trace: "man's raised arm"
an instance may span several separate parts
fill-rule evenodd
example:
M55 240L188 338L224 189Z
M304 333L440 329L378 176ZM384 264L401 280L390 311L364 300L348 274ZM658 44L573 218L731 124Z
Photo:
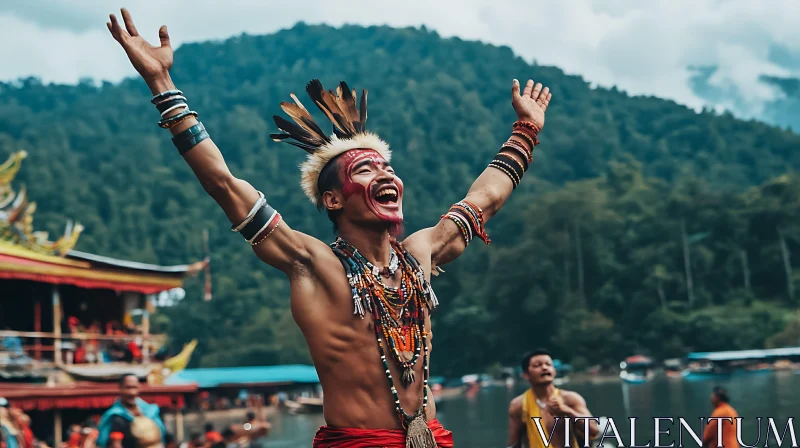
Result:
M112 35L124 49L134 67L144 79L154 96L152 101L162 118L159 125L172 133L175 146L191 168L205 190L221 207L236 230L249 242L260 259L288 274L299 264L307 263L311 258L306 247L307 237L290 229L282 220L281 216L267 204L263 195L247 182L234 177L228 168L220 151L210 138L202 123L196 119L197 114L190 110L187 98L175 87L168 73L173 61L173 54L166 26L159 28L160 47L152 46L138 34L128 10L121 10L124 27L111 15L107 26Z
M480 176L474 182L463 200L453 205L435 227L424 229L410 236L404 244L418 248L430 247L432 266L440 266L452 261L461 255L473 237L478 237L488 244L490 240L484 229L486 222L494 216L503 205L520 182L532 161L532 151L534 146L538 144L537 136L544 124L544 116L552 96L548 88L529 80L521 93L518 80L514 80L512 86L512 105L519 119L512 127L512 135Z

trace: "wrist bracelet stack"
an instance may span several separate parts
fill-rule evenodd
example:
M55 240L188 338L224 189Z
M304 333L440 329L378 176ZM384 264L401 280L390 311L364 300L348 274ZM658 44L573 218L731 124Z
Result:
M156 95L151 99L151 103L155 105L161 116L158 126L165 129L171 129L191 117L198 117L197 112L190 110L186 98L180 90L169 90ZM201 142L210 137L202 122L198 123L174 136L172 140L178 151L182 156ZM167 115L176 111L181 111L174 115L170 116Z
M512 127L512 135L521 140L510 138L505 142L501 148L501 152L496 155L488 166L499 170L508 176L511 180L514 188L518 186L524 174L533 160L532 152L534 147L539 144L538 135L539 129L534 123L523 121L516 121ZM524 159L522 164L515 158L503 153L502 151L507 149L512 150L518 153Z

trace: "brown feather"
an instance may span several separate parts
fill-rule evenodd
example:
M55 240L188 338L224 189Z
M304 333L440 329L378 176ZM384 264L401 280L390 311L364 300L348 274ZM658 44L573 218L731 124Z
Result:
M281 101L280 106L294 121L298 125L315 138L317 144L320 145L324 144L330 141L329 137L324 132L314 121L308 112L301 106L294 104Z
M360 121L356 102L356 98L351 89L350 90L345 81L341 81L337 89L337 99L340 107L345 114L345 116L351 123L356 133L361 132L360 125Z
M351 135L355 134L355 130L352 125L352 124L344 110L340 108L335 93L324 91L322 93L322 98L328 108L336 119L335 123L339 126L340 130L346 135Z
M276 115L272 117L279 129L289 135L294 139L304 144L311 146L320 146L318 143L320 140L318 136L308 132L302 127L279 116Z
M336 119L333 113L327 106L324 102L322 95L324 91L320 82L316 78L307 85L306 89L309 96L314 102L317 107L325 114L327 119L336 126Z
M317 106L328 118L335 126L339 127L339 131L336 135L340 135L348 136L354 134L354 130L348 121L344 119L344 115L337 104L334 96L330 93L325 91L321 83L318 79L313 79L306 87L308 93Z
M289 141L285 142L291 144L304 150L310 154L313 154L318 148L314 146L310 146L305 144ZM270 134L271 139L276 142L283 142L286 140L294 137L288 134Z
M366 131L367 111L367 98L368 92L365 88L362 92L360 107L360 121L362 129L362 132Z

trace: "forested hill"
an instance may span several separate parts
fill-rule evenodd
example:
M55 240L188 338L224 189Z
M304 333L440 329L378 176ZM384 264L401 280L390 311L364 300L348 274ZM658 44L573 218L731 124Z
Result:
M293 227L331 241L331 223L308 202L298 186L301 150L268 140L275 128L271 118L293 91L312 109L303 86L317 76L329 89L342 79L355 89L369 88L369 128L384 137L394 149L393 164L406 184L405 208L408 232L434 224L447 207L462 197L508 135L515 116L510 104L511 80L532 78L550 86L554 94L533 168L504 209L487 227L495 242L488 248L477 242L433 284L444 304L435 318L437 350L433 369L442 374L473 371L497 362L513 363L524 349L549 345L559 356L577 363L614 362L636 350L669 357L687 350L762 346L779 340L787 319L782 311L795 303L785 277L786 257L794 250L792 210L800 189L793 177L774 178L800 165L800 136L766 125L688 109L660 98L631 97L614 89L594 89L582 79L552 67L530 65L506 48L441 37L424 29L298 26L269 36L242 36L223 41L184 45L177 51L172 76L223 152L234 173L259 188ZM202 258L202 230L208 228L213 259L214 300L202 303L200 279L188 282L188 297L180 306L161 314L157 323L169 331L176 346L196 336L201 343L192 362L205 365L267 364L308 360L304 345L288 311L287 283L281 275L259 263L200 186L172 146L167 132L156 126L158 117L144 83L137 78L114 85L45 86L33 79L0 86L0 156L22 148L30 152L20 176L38 206L35 225L57 233L68 217L86 225L77 249L146 262L179 263ZM688 297L681 229L686 229L693 280L692 303Z

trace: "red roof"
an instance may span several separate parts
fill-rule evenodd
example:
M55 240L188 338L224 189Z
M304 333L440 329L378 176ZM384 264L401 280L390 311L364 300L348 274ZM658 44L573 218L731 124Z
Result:
M115 383L80 383L50 387L45 385L17 384L0 384L0 396L5 397L12 406L28 411L36 410L41 411L56 409L104 409L109 407L119 398L119 386ZM174 409L184 408L184 395L197 392L197 384L167 386L141 385L139 394L141 398L150 403L156 404L163 408Z
M652 360L648 357L641 355L634 355L636 356L631 356L625 359L626 364L647 364L652 363Z

